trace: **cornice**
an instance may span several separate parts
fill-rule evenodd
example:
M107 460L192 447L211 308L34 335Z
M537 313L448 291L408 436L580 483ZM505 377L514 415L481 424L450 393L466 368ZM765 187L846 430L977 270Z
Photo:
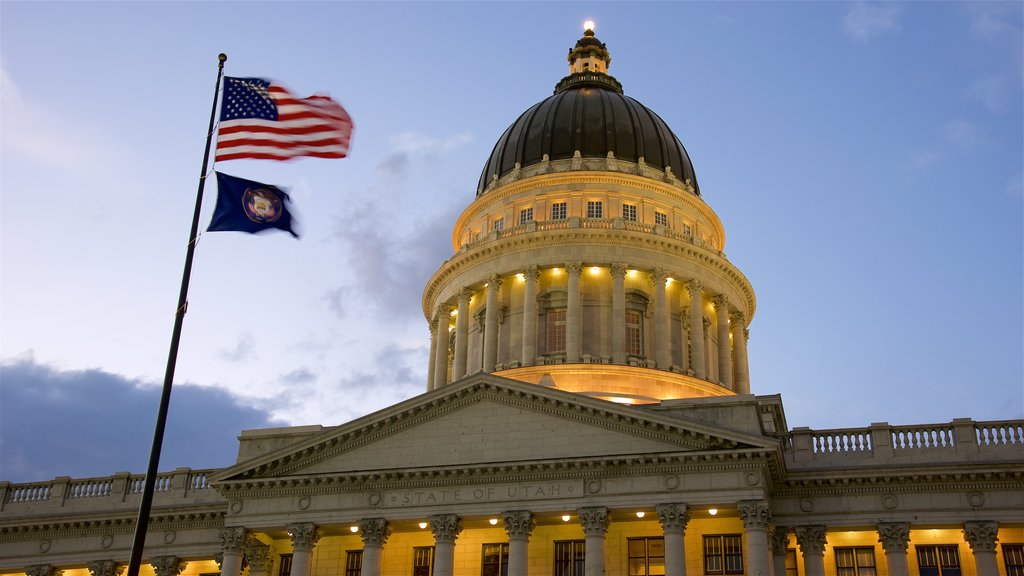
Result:
M42 536L53 537L83 537L133 533L137 518L133 515L119 517L62 519L56 518L41 518L38 523L26 518L23 524L11 524L0 526L0 542L13 542ZM173 530L200 529L204 528L217 529L222 528L227 509L226 503L222 505L207 505L203 511L151 516L150 529Z
M875 470L870 476L844 477L839 476L794 478L790 477L772 492L776 498L799 497L811 494L867 494L874 493L881 489L892 492L941 492L984 489L1024 491L1024 471L1018 470L965 472L961 471L937 471L922 473L902 472L898 470Z

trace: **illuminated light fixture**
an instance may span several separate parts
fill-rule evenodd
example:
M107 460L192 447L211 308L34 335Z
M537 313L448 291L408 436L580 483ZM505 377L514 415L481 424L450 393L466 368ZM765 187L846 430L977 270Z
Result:
M600 267L594 266L595 267L591 267L590 270L591 274L598 274L600 271Z
M571 516L567 514L561 517L563 521L568 522L571 518Z
M644 518L645 514L645 512L643 511L638 511L637 510L636 515L638 518Z
M352 533L357 533L359 530L358 526L352 526L351 525L350 530Z
M717 515L718 511L718 509L716 508L710 508L708 511L708 513L712 516L713 516Z
M518 273L514 276L520 281L525 281L525 274L523 273Z
M674 279L670 277L668 278L666 278L666 286L674 282Z
M457 316L458 312L457 307L456 309L452 309L451 313L450 311L450 316L455 317L453 316Z
M418 525L420 529L424 529L428 526L427 522L420 522Z
M552 274L553 273L556 274L560 273L560 269L556 267L555 267L551 269Z
M594 21L590 20L588 20L583 23L584 31L588 30L593 31L595 26L595 25Z
M630 277L635 277L638 273L638 271L634 270L628 270L627 275Z
M490 520L489 518L489 522L493 527L493 525L497 525L498 521L498 519L496 518L491 518Z

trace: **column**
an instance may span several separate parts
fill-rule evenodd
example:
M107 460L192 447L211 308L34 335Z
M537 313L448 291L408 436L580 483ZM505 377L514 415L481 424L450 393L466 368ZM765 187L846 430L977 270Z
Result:
M444 386L448 383L449 328L450 314L452 309L450 305L442 304L439 308L435 327L436 333L436 343L435 354L433 362L434 374L433 382L435 390Z
M523 329L522 340L521 366L533 366L537 356L536 338L537 334L537 297L539 270L537 266L530 266L524 273L525 284L524 288L523 317L522 325Z
M685 285L691 298L690 311L690 335L691 365L694 377L704 379L706 375L704 359L705 355L704 344L704 327L702 313L703 304L702 295L702 286L698 280L692 280Z
M826 527L822 525L811 525L809 526L797 526L794 530L804 561L804 576L825 576L823 556L826 543Z
M763 500L745 500L738 502L737 508L745 527L748 564L747 576L770 576L771 566L768 543L768 531L771 519L769 504Z
M249 576L269 576L273 565L270 546L261 542L255 538L249 538L245 548L245 557L248 561L249 565Z
M579 363L581 355L582 324L581 319L582 312L581 308L580 277L582 269L582 262L575 262L567 265L568 281L568 287L566 319L566 363Z
M611 322L612 344L612 364L627 364L627 359L625 345L625 296L624 281L626 270L626 265L621 263L614 263L610 266L613 282Z
M729 389L733 389L732 367L730 362L731 348L729 338L729 310L728 301L725 295L719 294L714 299L714 305L716 310L716 314L718 342L718 353L719 381L721 385Z
M498 295L502 280L499 275L494 274L489 277L486 292L486 304L483 351L484 351L482 372L492 373L497 362L499 317L499 306Z
M294 523L286 526L287 531L291 537L293 549L291 576L309 576L310 572L312 551L321 536L321 530L313 523Z
M434 563L433 576L453 576L454 562L454 548L455 542L463 527L459 517L453 514L429 516L428 520L435 539Z
M584 576L605 576L605 537L609 524L608 510L604 507L585 507L577 510L585 535L585 555Z
M689 318L689 306L682 306L680 309L680 322L681 362L680 366L684 373L690 374L690 358L689 329L690 325Z
M739 394L750 394L749 372L747 357L747 341L745 319L743 313L739 311L733 311L730 316L733 341L733 389Z
M149 563L153 568L156 576L179 576L187 566L187 563L176 556L160 556L151 558ZM28 576L36 576L31 574Z
M882 543L889 576L909 576L909 570L907 554L910 537L909 533L910 529L910 523L880 523L877 527L879 537L878 541Z
M97 561L89 562L87 566L91 576L120 576L126 567L112 560L99 560Z
M43 564L41 565L34 565L26 567L25 572L27 576L61 576L63 570L56 569L53 565Z
M998 523L993 521L970 521L964 523L963 531L964 537L972 549L977 576L999 576L998 564L996 560L996 542L998 538Z
M452 381L460 379L466 375L467 365L469 314L469 305L472 295L472 290L464 287L459 293L458 298L456 322L454 360L452 372Z
M505 511L502 516L509 541L509 553L508 576L528 576L528 544L531 533L535 526L535 522L530 511Z
M437 337L436 324L428 320L428 328L430 332L430 347L428 373L427 390L429 391L435 389L434 377L435 367L435 362L437 342Z
M392 531L385 519L381 518L362 519L359 524L360 533L363 543L363 552L361 572L361 576L381 576L382 570L382 549Z
M242 527L226 527L220 531L219 536L221 547L222 556L221 565L221 576L240 576L242 569L242 564L243 548L246 542L247 530Z
M685 531L689 518L688 510L685 504L677 503L656 505L656 509L664 534L665 576L685 576L685 552L684 541Z
M657 369L666 370L671 369L671 352L668 322L669 318L667 310L666 293L666 273L660 269L656 269L649 275L654 285L654 337L655 345L654 356Z
M769 538L773 558L774 576L786 576L786 556L789 544L789 529L784 526L775 526ZM889 576L896 576L891 574Z

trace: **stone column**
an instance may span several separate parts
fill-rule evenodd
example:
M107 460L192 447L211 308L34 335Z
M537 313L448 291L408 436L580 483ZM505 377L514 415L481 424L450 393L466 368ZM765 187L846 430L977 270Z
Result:
M882 543L887 566L888 576L909 576L909 570L907 554L910 537L910 523L882 523L877 525L878 541Z
M428 520L435 539L434 563L433 576L453 576L454 564L454 550L455 542L463 527L460 518L453 514L429 516Z
M737 503L739 515L743 521L746 534L746 552L748 567L746 572L748 576L770 576L771 566L771 561L769 557L768 534L771 518L770 508L767 502L763 500L744 500Z
M494 274L489 277L486 292L486 306L484 331L483 362L482 372L492 373L497 362L498 348L499 306L498 296L502 280L499 275Z
M665 576L685 576L685 552L684 541L685 531L689 518L688 510L685 504L675 503L657 505L656 509L663 532L664 546Z
M245 556L248 560L249 568L249 572L248 576L269 576L273 566L273 561L271 555L271 549L269 545L265 544L254 538L248 538L245 550Z
M381 576L382 570L382 553L383 547L392 532L386 520L382 518L362 519L359 524L360 533L363 543L363 554L361 572L361 576Z
M733 311L730 316L733 341L733 389L739 394L750 394L749 371L747 357L747 341L745 320L742 311Z
M582 320L580 281L582 262L574 262L567 265L566 269L568 274L568 286L566 320L566 363L579 363L581 358Z
M794 530L804 561L804 576L825 576L823 556L826 543L826 526L820 525L810 525L808 526L797 526Z
M680 333L681 351L680 366L684 373L690 374L690 355L689 332L690 325L689 320L689 306L682 306L680 309Z
M469 305L472 295L472 290L464 287L459 293L458 300L456 322L454 359L452 373L452 381L460 379L466 375L469 329Z
M666 299L666 273L660 269L655 269L650 275L654 290L654 337L655 345L654 356L657 369L666 370L671 369L671 340L669 334L669 322L668 307Z
M702 294L702 284L696 280L692 280L685 285L691 297L689 325L690 323L690 332L691 367L695 378L706 379L704 339L704 326L702 312L703 305Z
M529 267L524 274L525 281L524 285L522 350L520 364L524 366L533 366L537 356L536 338L537 334L537 296L539 273L538 267L534 265Z
M787 527L783 526L775 526L770 536L770 544L773 557L774 576L787 576L786 567L786 555L788 550L789 540L789 531Z
M25 572L27 576L61 576L64 570L60 570L51 565L45 564L40 565L33 565L25 568Z
M434 377L435 369L435 362L437 342L437 337L436 324L428 320L428 328L430 332L430 347L428 373L427 390L429 391L435 389Z
M286 526L287 531L291 536L293 550L291 576L309 576L310 572L312 551L321 536L321 530L313 523L294 523Z
M627 364L627 358L625 344L625 298L624 279L626 271L626 265L621 263L614 263L610 266L613 283L611 320L612 346L612 364Z
M584 572L585 576L605 576L605 537L609 524L608 509L604 507L585 507L577 510L585 535L585 561Z
M221 576L241 576L242 564L243 549L246 542L247 530L243 527L226 527L220 531L219 536L221 547L222 556L221 565Z
M731 353L731 348L729 338L729 308L728 301L725 295L719 294L714 299L714 304L716 311L716 315L718 342L718 352L719 382L723 386L734 391L732 373L732 368L730 359Z
M963 531L964 539L968 542L973 552L977 576L999 576L998 564L996 560L996 542L998 538L998 523L993 521L970 521L963 524Z
M436 341L435 356L433 361L434 373L434 390L445 386L448 382L449 329L450 314L452 309L450 305L442 304L439 308L435 327L436 333Z
M87 566L91 576L119 576L124 571L125 566L111 560L99 560L97 561L89 562Z
M187 563L176 556L158 556L150 559L150 563L154 570L156 576L178 576L187 568ZM28 576L37 576L31 574Z
M535 526L535 522L530 511L505 511L502 516L509 541L509 553L508 576L528 576L528 544L531 533Z

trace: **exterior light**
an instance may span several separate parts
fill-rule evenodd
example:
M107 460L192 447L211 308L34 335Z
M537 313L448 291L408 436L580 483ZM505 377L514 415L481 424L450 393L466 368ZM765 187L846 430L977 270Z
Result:
M456 309L452 309L451 313L450 311L450 316L454 317L457 316L458 312L458 310Z
M420 529L424 529L428 526L427 522L420 522L418 525Z
M358 526L353 525L353 526L350 527L350 531L353 533L357 533L359 530Z
M571 516L567 514L561 517L563 521L567 522L570 520Z
M596 266L590 268L590 272L595 275L599 273L600 272L600 268Z
M588 20L583 23L584 31L588 30L593 31L595 26L595 24L592 20Z
M518 273L514 276L520 281L525 281L525 274L523 273Z
M642 518L645 516L645 512L643 511L638 511L637 510L636 515L638 518Z
M634 277L639 273L635 270L628 270L626 274L630 277Z
M498 521L498 519L496 518L491 518L490 520L489 518L489 522L493 527L493 525L497 525Z
M717 515L718 511L717 508L710 508L708 511L708 513L712 516L713 516Z

